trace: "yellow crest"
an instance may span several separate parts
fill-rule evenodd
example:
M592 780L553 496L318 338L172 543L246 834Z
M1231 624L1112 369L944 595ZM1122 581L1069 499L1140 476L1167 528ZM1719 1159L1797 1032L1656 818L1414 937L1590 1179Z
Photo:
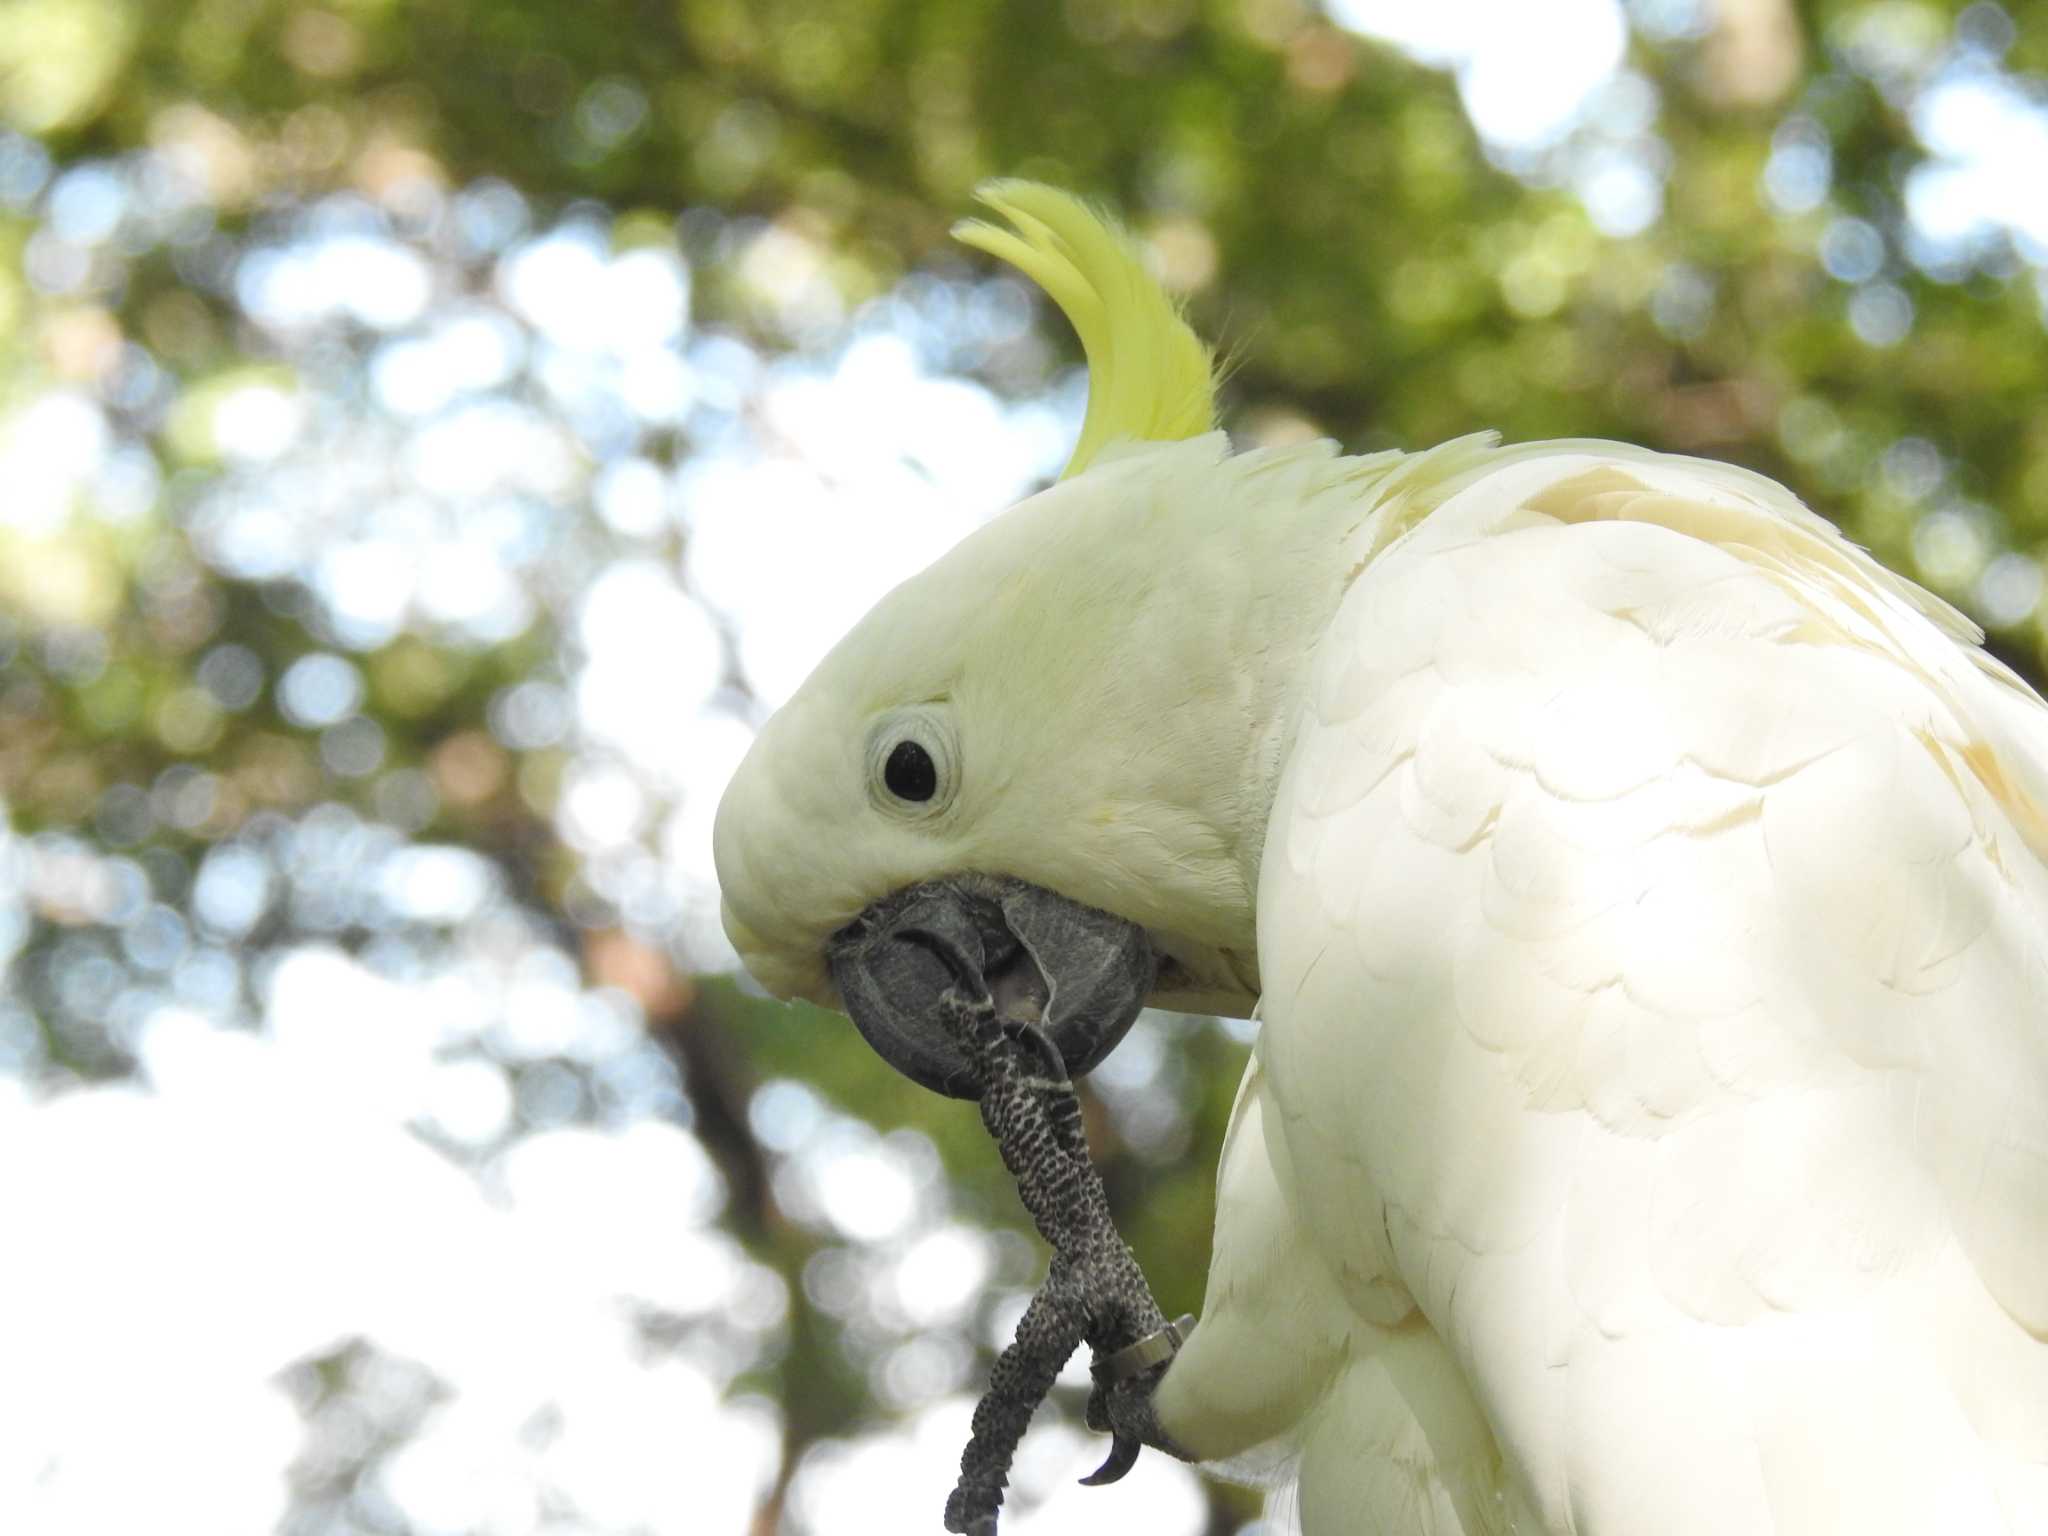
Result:
M1061 478L1083 471L1104 447L1115 440L1168 441L1197 436L1214 428L1216 378L1212 355L1144 264L1126 232L1072 194L1039 183L997 179L978 186L975 196L1014 226L1014 231L983 220L964 220L951 231L958 240L1010 263L1043 288L1070 320L1082 344L1089 370L1089 396L1082 432Z

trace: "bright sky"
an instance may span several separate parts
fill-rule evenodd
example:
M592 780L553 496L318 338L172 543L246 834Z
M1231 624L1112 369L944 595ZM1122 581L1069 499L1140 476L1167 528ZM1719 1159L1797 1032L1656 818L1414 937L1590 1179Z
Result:
M1508 0L1437 0L1419 5L1410 0L1329 0L1327 12L1341 25L1391 43L1418 60L1455 72L1466 111L1483 138L1502 148L1535 149L1557 142L1578 121L1592 97L1620 69L1627 39L1626 21L1617 0L1548 0L1541 5Z
M126 1530L267 1533L285 1508L288 1476L345 1468L381 1438L404 1443L365 1487L334 1494L364 1524L382 1509L424 1533L745 1532L780 1453L776 1412L735 1385L778 1342L788 1297L717 1225L724 1192L628 999L595 991L480 859L404 836L421 785L392 782L382 823L331 806L297 824L264 824L207 855L184 908L155 901L141 862L56 833L0 840L0 959L24 941L30 911L81 923L63 985L140 1060L134 1083L37 1096L34 1032L0 1000L0 1163L0 1235L13 1255L0 1319L0 1530L83 1536ZM646 933L674 933L695 965L727 966L709 863L710 816L758 713L725 685L730 667L771 707L875 598L1058 467L1079 418L1076 388L1006 403L960 371L992 349L1029 344L1017 285L916 280L857 315L843 314L820 253L784 228L751 230L740 273L818 351L779 363L690 324L690 272L669 249L612 250L612 231L586 217L537 231L509 188L479 185L439 212L487 287L451 302L444 270L375 208L338 198L239 267L238 302L289 353L343 316L371 333L366 403L348 404L316 372L228 377L172 431L207 434L228 471L189 514L195 540L224 571L303 581L336 641L268 683L338 778L369 777L383 762L354 655L412 628L483 644L524 630L544 604L570 639L559 666L497 699L492 730L505 745L569 750L556 827L596 891ZM962 1331L1017 1258L951 1209L929 1145L888 1136L782 1082L751 1106L783 1209L839 1244L805 1284L839 1316L899 1422L813 1454L790 1490L798 1530L926 1529L951 1478L977 1382ZM1509 160L1559 151L1599 228L1626 235L1658 215L1654 92L1627 72L1615 0L1338 1L1334 17L1452 71L1480 133ZM2048 264L2048 115L1981 60L1959 59L1916 96L1910 122L1935 158L1908 187L1912 227L1930 264L2003 230ZM92 567L66 550L81 496L101 523L149 516L160 488L156 463L89 388L63 386L0 416L0 526L49 541L39 602L91 619ZM1102 1444L1050 1423L1027 1438L1008 1532L1193 1534L1203 1517L1192 1474L1155 1455L1114 1491L1075 1488ZM198 188L163 166L75 169L44 194L29 267L48 294L79 292L96 252L172 228ZM1779 135L1765 190L1788 213L1819 206L1829 186L1825 136L1796 119ZM368 930L363 954L317 939L280 954L241 989L233 948L282 902L305 931ZM267 685L253 656L220 646L202 664L193 731ZM201 825L214 791L199 773L135 796L142 824ZM1105 1081L1140 1103L1164 1037L1142 1025ZM1868 279L1864 234L1836 220L1823 256L1845 282ZM2032 607L2040 580L1993 567L1985 600ZM24 206L43 186L0 144L0 191ZM1928 558L1971 560L1968 527L1937 525ZM670 470L650 443L686 421L697 451ZM1873 283L1868 339L1909 322ZM309 1369L355 1340L337 1387ZM92 923L119 930L122 965L86 937ZM688 1344L651 1348L650 1319Z

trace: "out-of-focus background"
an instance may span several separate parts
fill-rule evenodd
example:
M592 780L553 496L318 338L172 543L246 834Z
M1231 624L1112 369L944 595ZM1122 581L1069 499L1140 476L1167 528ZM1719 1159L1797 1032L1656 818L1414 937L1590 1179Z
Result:
M1871 0L712 0L0 0L0 1530L25 1536L467 1536L934 1532L974 1398L1042 1263L972 1111L896 1081L841 1020L752 998L727 976L708 849L711 812L753 728L876 595L1059 468L1085 393L1070 335L1033 292L945 239L982 176L1055 179L1121 207L1201 326L1234 357L1227 420L1242 440L1424 446L1460 432L1611 436L1753 464L1985 622L2000 653L2038 677L2048 491L2048 16L2037 5ZM1149 1015L1091 1083L1090 1120L1117 1210L1169 1312L1200 1306L1214 1156L1246 1041L1244 1026ZM1286 1528L1287 1513L1151 1456L1115 1490L1074 1487L1097 1454L1070 1384L1024 1445L1007 1531L1186 1535Z

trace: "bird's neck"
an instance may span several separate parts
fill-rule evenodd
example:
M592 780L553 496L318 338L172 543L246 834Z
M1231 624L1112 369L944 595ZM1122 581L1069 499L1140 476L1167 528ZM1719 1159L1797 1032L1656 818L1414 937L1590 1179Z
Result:
M1155 931L1193 982L1177 1005L1223 1012L1245 1012L1257 996L1256 896L1267 831L1281 774L1309 697L1315 652L1347 590L1385 540L1384 484L1404 460L1399 453L1342 459L1319 445L1224 459L1194 504L1179 508L1188 557L1175 565L1176 581L1153 588L1132 622L1159 638L1134 648L1148 663L1131 687L1172 702L1159 723L1163 738L1145 760L1160 767L1153 802L1174 824L1152 828L1178 851L1171 865L1148 876L1177 920Z

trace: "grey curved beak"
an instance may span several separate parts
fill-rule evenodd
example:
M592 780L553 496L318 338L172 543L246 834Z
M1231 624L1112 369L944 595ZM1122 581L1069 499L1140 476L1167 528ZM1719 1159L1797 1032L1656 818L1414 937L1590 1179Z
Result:
M1127 1032L1155 983L1158 957L1142 928L1015 878L962 874L909 886L873 904L827 944L826 960L854 1024L882 1058L922 1086L950 1096L978 1099L982 1086L966 1052L941 1028L938 1001L950 988L969 998L989 997L1004 1016L1036 1023L1059 1051L1069 1076L1079 1077L1097 1065Z

